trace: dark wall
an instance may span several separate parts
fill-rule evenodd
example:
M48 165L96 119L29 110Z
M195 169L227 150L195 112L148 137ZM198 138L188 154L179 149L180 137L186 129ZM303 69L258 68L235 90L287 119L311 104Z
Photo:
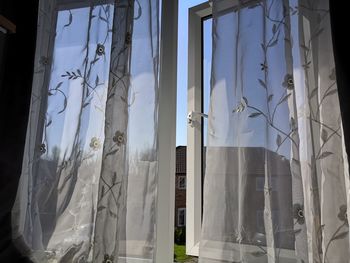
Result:
M15 199L16 191L21 170L22 159L28 115L31 89L33 70L38 4L38 0L14 1L16 0L0 0L0 13L17 25L17 33L4 36L5 47L2 58L3 64L0 81L0 262L29 262L19 254L11 241L11 233L10 216L11 208Z
M334 51L338 89L339 97L343 122L343 126L345 137L345 142L348 156L350 157L350 94L349 90L350 88L350 63L349 57L350 49L349 47L350 45L348 29L349 21L349 11L344 5L344 1L330 0L331 21Z

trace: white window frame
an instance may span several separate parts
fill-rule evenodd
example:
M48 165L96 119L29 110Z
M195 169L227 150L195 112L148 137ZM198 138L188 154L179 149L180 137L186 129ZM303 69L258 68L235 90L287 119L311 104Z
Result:
M203 55L202 38L203 40L202 23L203 19L212 15L212 10L211 3L208 1L189 9L188 55L188 110L187 147L187 170L186 209L186 255L199 256L199 246L201 230L202 214L202 126L202 122L201 118L205 116L202 112L202 89L203 85L202 81L203 77L202 65ZM232 249L223 248L227 246L221 242L205 240L201 242L212 245L212 249L208 249L200 252L205 256L216 259L224 259L222 252L224 249L227 255L232 254L225 259L229 261L235 251L240 251L239 246L243 246L245 251L252 252L256 250L256 247L252 245L230 244ZM224 13L228 10L236 11L239 8L243 8L261 0L228 0L226 1L221 1L217 8ZM295 260L295 251L287 249L280 249L280 257L289 260Z
M174 261L174 222L175 200L175 179L176 141L176 119L177 57L178 0L161 0L161 25L160 48L160 66L159 89L158 126L158 168L157 201L156 228L155 263L170 263Z
M177 225L178 227L182 227L186 226L186 208L178 208L177 213ZM184 218L184 223L182 224L180 224L180 214L181 212L185 213L183 214Z
M196 117L199 115L193 115L191 125L188 125L187 132L187 150L186 171L187 175L186 202L187 213L186 218L186 255L198 256L201 229L202 207L202 191L201 187L202 175L201 159L202 138L201 117ZM202 19L211 15L212 11L209 1L189 9L188 51L188 98L187 102L188 108L188 113L193 112L200 113L202 110Z

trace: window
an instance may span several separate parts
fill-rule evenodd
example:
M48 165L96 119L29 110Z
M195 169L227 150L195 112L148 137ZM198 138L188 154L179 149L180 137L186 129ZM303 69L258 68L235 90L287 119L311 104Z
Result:
M187 210L186 225L186 254L194 256L198 256L202 217L202 194L205 169L207 139L206 134L210 95L211 56L212 52L212 45L211 41L212 27L211 29L212 20L211 16L212 12L210 2L206 2L190 8L189 13L188 74L188 99L187 103L188 109L187 148L187 197L186 206ZM249 224L254 225L257 231L256 239L250 244L245 244L247 250L251 250L256 243L265 244L260 242L266 236L258 237L259 231L262 233L264 229L264 218L263 207L260 201L263 194L265 183L265 177L258 176L258 172L249 176L252 189L257 191L256 195L252 196L247 202L251 202L251 204L256 204L256 210L250 214ZM271 177L272 191L278 191L278 184L283 184L290 178L287 176L279 175ZM237 11L237 5L238 1L222 1L221 10ZM280 257L287 258L292 257L290 240L287 240ZM276 217L276 211L273 211L273 223L281 223L284 219ZM243 5L239 8L246 8L251 4L256 4L257 1L248 1L247 5ZM286 230L290 222L283 225ZM222 257L217 253L217 258ZM281 238L284 238L282 231Z
M178 189L184 190L185 188L186 190L186 176L178 176L178 185L177 183Z
M186 226L186 208L179 208L178 211L177 226L180 227Z
M210 22L205 22L210 19L211 9L209 2L204 3L191 8L190 7L189 14L188 65L188 90L187 94L188 98L187 102L188 110L187 145L187 185L186 206L188 212L186 222L187 227L186 236L186 253L189 255L198 256L199 243L201 230L202 208L202 185L205 166L205 142L206 138L202 136L206 124L205 120L208 107L208 91L209 85L203 85L203 71L208 72L208 63L203 62L203 53L209 46L203 47L203 35L210 36L212 31L208 32ZM205 41L205 43L210 43L210 41Z

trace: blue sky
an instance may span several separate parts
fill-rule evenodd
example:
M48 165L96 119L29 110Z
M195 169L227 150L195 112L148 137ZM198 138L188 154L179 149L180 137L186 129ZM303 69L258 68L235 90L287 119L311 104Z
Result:
M178 34L178 52L177 85L177 122L176 145L186 145L187 143L187 71L188 69L187 65L188 53L188 9L202 3L207 1L203 0L179 0ZM210 63L211 47L211 23L209 21L205 23L204 38L206 45L204 45L204 84L204 89L208 91L209 90ZM208 97L203 99L206 103L204 110L206 113L207 106L209 101ZM208 96L208 92L204 93Z
M69 28L64 26L69 20L69 11L60 12L60 17L58 25L58 33L56 37L55 58L53 70L53 75L58 77L51 79L50 88L56 87L58 82L62 81L61 74L67 70L73 70L80 67L81 61L74 59L81 56L80 50L83 45L82 39L86 39L81 35L87 30L83 30L86 23L81 22L87 19L87 9L74 10L74 18ZM188 44L188 9L206 1L204 0L179 0L178 41L177 98L177 126L176 145L187 145L187 113ZM148 138L153 138L153 125L146 125L143 121L153 119L153 108L154 104L153 97L141 93L146 92L150 89L139 88L145 83L152 83L152 78L147 81L138 77L133 84L132 96L146 97L150 100L136 100L130 112L129 124L132 128L129 137L129 141L134 141L133 145L137 145L142 148L149 147L153 144ZM256 32L260 32L256 26L250 28L246 26L246 38L242 37L241 41L246 41L245 46L249 45L250 53L245 55L246 64L253 67L246 67L245 78L249 83L244 83L248 88L243 94L257 105L262 103L262 90L257 81L261 71L259 67L260 45L260 35ZM49 118L55 118L50 126L47 139L49 144L59 146L62 136L69 138L68 133L75 129L67 124L66 130L56 129L57 124L62 128L64 123L71 123L68 118L74 118L73 114L65 114L74 108L75 96L81 96L77 94L72 94L68 92L73 81L64 81L61 88L72 99L68 101L66 112L60 115L56 113L62 109L64 97L60 96L51 96L47 113ZM211 67L212 44L211 33L212 21L207 19L204 23L204 54L203 58L204 72L204 113L208 113ZM261 128L264 120L259 118L250 122L250 131L260 136L250 136L248 141L242 142L246 146L266 146L265 133ZM235 118L226 114L217 119L224 125L219 129L224 133L219 145L238 145L234 138L233 129L227 129ZM97 137L103 140L103 124L97 125L94 116L88 114L84 117L90 119L89 124L95 123L86 129L87 138ZM219 74L223 81L227 81L225 90L229 91L230 87L232 65L226 66L232 60L226 58L219 62L223 67ZM106 25L96 22L96 29L92 29L92 45L94 50L96 43L103 41L106 28L98 28ZM107 85L108 73L107 63L103 63L92 73L100 75L100 81ZM277 87L283 80L284 68L274 68L274 73L277 77L272 78L273 85ZM283 61L279 62L280 51L270 56L277 66L283 65ZM234 98L227 96L227 102L230 109L234 108L236 102ZM68 55L71 59L67 59L68 51L66 47L77 46L78 50L72 49L73 54ZM136 49L136 45L133 49L134 54L143 53L143 46ZM287 116L285 108L277 117L282 120ZM105 45L107 54L109 54L110 42L109 38ZM204 143L206 140L207 128L205 119L204 126ZM227 16L225 24L230 25L232 17ZM135 76L143 77L145 76L136 72ZM228 54L233 51L224 47ZM147 72L152 70L141 69L141 72ZM84 143L89 149L89 140ZM148 116L144 118L146 107ZM272 138L273 147L276 139ZM275 132L271 133L272 137L276 136ZM81 33L72 36L73 32ZM251 21L247 15L247 23ZM282 123L289 125L287 120ZM101 93L106 89L101 87ZM258 77L251 78L250 74ZM100 101L93 101L95 105ZM99 126L99 130L92 128ZM231 53L227 58L233 57ZM109 56L104 58L109 60ZM64 145L69 143L64 141ZM230 39L227 43L231 43Z
M243 55L245 51L249 51L245 56L245 66L242 70L246 81L244 86L250 88L244 90L243 96L249 98L253 105L259 105L264 109L264 92L259 85L258 79L262 73L259 64L263 60L260 46L261 40L261 32L258 21L254 20L255 14L258 18L260 14L260 9L248 10L252 13L246 15L243 26L247 29L240 39L241 46L237 47ZM176 145L187 145L187 84L188 70L187 66L188 50L188 9L204 2L204 0L179 0L178 39L178 57L177 80L177 128ZM239 132L234 129L228 129L234 122L238 116L228 116L226 110L224 114L218 118L222 124L219 129L222 133L220 136L220 141L213 143L217 145L255 147L270 147L274 150L277 133L273 130L265 131L266 124L263 118L252 119L246 122L246 126L240 134L247 136L244 140L233 135ZM204 75L204 113L208 113L211 67L212 43L211 35L212 27L211 20L204 21L204 51L203 55ZM283 80L285 69L283 59L280 55L282 46L277 48L269 55L273 65L274 76L270 81L277 99L284 89L280 87ZM223 81L226 92L230 90L232 85L232 81L230 71L233 65L231 60L226 58L234 57L233 49L225 46L220 48L228 48L228 55L222 62L222 67L217 77ZM283 130L289 130L288 111L287 104L280 107L276 115L276 119ZM227 98L227 105L230 109L234 108L237 98L232 97L234 93ZM279 150L287 157L289 153L289 144L287 143ZM233 16L229 15L221 19L228 25L233 22ZM206 144L207 127L205 120L204 125L204 144ZM232 43L231 38L235 33L227 37L227 43ZM228 32L226 26L221 28L227 33ZM277 103L274 97L273 104ZM235 128L243 128L242 125ZM244 114L249 114L249 110ZM218 88L217 92L221 93Z

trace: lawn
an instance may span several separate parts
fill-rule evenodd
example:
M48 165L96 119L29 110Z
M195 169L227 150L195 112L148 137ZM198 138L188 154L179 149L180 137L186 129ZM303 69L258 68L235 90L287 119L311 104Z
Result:
M193 257L186 255L186 250L185 245L182 245L174 244L175 262L197 262L192 260L194 260L194 258Z

